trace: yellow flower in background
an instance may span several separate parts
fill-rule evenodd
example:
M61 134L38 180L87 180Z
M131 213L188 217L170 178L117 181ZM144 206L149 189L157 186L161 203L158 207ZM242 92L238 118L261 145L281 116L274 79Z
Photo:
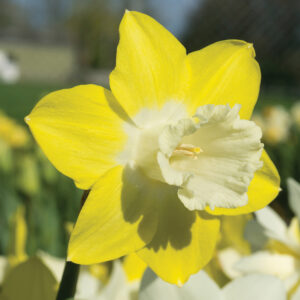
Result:
M6 115L0 109L0 170L6 173L10 173L12 171L14 164L13 149L18 148L23 148L27 146L29 141L29 136L28 131L24 127L19 125L12 119Z
M12 119L7 116L2 112L0 110L0 141L2 140L7 143L10 147L14 148L18 148L23 147L27 144L29 140L29 136L27 132L23 127L19 125Z
M25 249L26 242L27 236L27 227L25 219L25 207L21 204L16 210L12 217L10 221L10 238L9 245L8 258L10 266L14 266L26 260L27 256Z
M117 52L116 67L110 76L110 91L95 85L84 85L51 93L41 100L26 119L34 136L46 155L58 170L73 179L80 189L92 189L78 218L69 243L68 259L79 264L91 264L114 259L134 252L162 278L171 283L182 284L193 274L206 265L212 256L219 232L219 215L235 215L249 213L265 206L276 197L279 190L279 177L275 167L262 148L260 129L249 119L258 96L260 81L260 69L254 58L255 53L251 44L237 40L222 41L187 55L185 49L176 38L149 16L139 13L126 11L120 26L120 40Z

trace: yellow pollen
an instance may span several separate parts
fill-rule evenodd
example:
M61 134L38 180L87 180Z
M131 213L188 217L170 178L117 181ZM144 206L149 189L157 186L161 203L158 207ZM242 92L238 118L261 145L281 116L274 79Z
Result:
M177 286L181 288L183 285L183 284L179 279L177 282Z
M182 144L175 148L175 149L173 153L174 154L187 156L192 157L195 159L197 159L197 155L204 151L199 147L195 147L194 145L188 144Z

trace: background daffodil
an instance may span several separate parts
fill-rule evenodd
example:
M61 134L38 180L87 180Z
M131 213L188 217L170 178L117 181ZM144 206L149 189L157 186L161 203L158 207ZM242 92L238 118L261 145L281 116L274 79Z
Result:
M170 298L176 300L182 300L186 299L193 300L205 300L209 299L214 300L251 300L255 299L260 300L287 300L283 284L279 279L270 275L260 274L251 274L234 280L226 285L222 289L203 271L201 271L191 277L184 287L180 288L169 284L163 281L154 274L151 270L147 269L143 277L139 293L139 300L143 300L166 299Z
M235 272L239 276L252 273L261 273L273 275L281 279L286 289L290 294L294 294L300 285L300 260L299 262L300 253L299 209L300 190L300 184L290 177L287 183L289 195L289 204L291 209L295 215L291 220L288 226L279 214L270 207L267 207L254 213L257 218L247 225L248 233L244 235L249 239L252 248L257 251L243 255L236 255L235 259L231 263L231 265L227 264L227 270ZM223 261L227 258L224 256Z
M57 169L74 180L78 188L92 189L80 213L69 243L68 259L79 264L90 264L114 259L135 251L163 280L180 285L200 269L211 259L218 236L220 222L218 215L234 215L252 212L265 206L276 197L279 190L279 177L275 167L262 149L260 129L249 119L258 96L260 81L260 71L252 45L238 40L230 40L219 42L187 55L185 49L174 36L150 17L140 13L126 11L120 26L120 40L117 52L116 67L110 76L110 91L95 85L84 85L51 93L41 100L26 119L34 136L47 156Z

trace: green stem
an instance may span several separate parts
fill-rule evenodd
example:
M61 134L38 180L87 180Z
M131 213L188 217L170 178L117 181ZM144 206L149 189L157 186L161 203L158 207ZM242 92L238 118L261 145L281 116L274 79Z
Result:
M74 263L70 261L66 261L62 278L58 291L57 295L56 300L65 300L73 298L76 292L76 288L80 269L80 265ZM81 201L81 209L89 193L89 191L84 191Z
M69 261L67 261L65 265L65 266L61 282L59 288L56 300L64 300L69 299L74 297L76 290L77 282L79 274L80 266L80 265L74 263Z

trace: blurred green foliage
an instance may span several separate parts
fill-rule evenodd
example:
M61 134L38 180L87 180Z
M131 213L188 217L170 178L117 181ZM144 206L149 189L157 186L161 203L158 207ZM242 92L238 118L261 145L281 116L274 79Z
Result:
M9 116L13 118L18 120L21 124L25 125L24 121L24 117L29 113L37 102L39 100L48 93L56 90L65 87L65 86L52 85L32 83L21 83L12 85L8 85L0 83L0 110L2 110Z
M288 97L282 97L280 102L276 96L272 102L270 98L264 104L264 107L261 103L259 109L254 113L253 120L262 128L263 136L262 142L264 142L265 148L278 170L281 178L281 186L282 190L275 201L271 204L286 220L292 218L292 213L288 207L287 194L287 180L290 176L298 181L300 180L300 160L299 156L300 150L300 101L288 101Z
M10 221L19 204L23 204L26 209L26 216L28 227L27 253L31 255L35 253L38 249L42 249L53 255L64 257L66 253L66 247L68 239L68 231L65 229L68 222L75 222L79 209L80 191L76 189L72 181L56 171L36 146L32 145L26 149L10 149L13 159L13 163L9 169L0 169L0 218L1 222L0 231L0 254L7 254L9 239L9 227Z
M38 249L44 250L53 255L64 257L66 253L66 247L69 234L66 227L69 222L75 222L79 209L81 193L74 185L72 181L58 172L50 163L33 140L24 123L20 125L4 115L0 116L0 254L7 254L9 246L9 236L10 222L19 205L23 205L26 210L26 221L28 225L27 253L30 255L34 254ZM25 111L29 112L35 101L35 96L50 92L43 87L38 87L35 89L32 87L16 86L13 92L9 91L14 87L4 88L3 85L0 89L0 94L4 89L7 94L15 95L17 98L9 97L10 101L17 104L4 106L10 115L14 115L17 119L21 120L21 112L23 108L23 119ZM21 101L27 97L32 101ZM16 132L18 135L13 138ZM20 128L23 130L21 135ZM25 91L29 93L22 93ZM1 107L3 103L1 100Z

